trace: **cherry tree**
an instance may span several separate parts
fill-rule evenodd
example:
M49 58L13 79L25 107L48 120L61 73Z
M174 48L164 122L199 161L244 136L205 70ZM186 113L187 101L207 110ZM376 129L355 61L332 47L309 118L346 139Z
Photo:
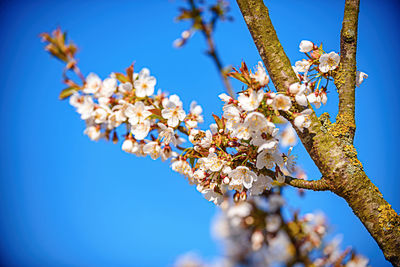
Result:
M172 170L181 173L207 200L221 207L222 213L215 226L216 234L224 240L227 253L220 263L227 266L240 265L262 266L278 262L290 266L301 263L307 266L366 266L368 260L351 249L341 250L337 239L325 241L328 226L322 214L307 214L301 217L297 211L284 216L283 211L286 202L283 195L284 187L296 187L302 194L305 190L330 191L344 199L378 244L388 261L396 266L400 266L400 218L365 173L353 144L356 127L355 116L355 90L369 75L357 69L356 60L359 0L346 0L340 40L340 51L325 51L321 43L314 40L301 40L299 48L304 58L293 65L286 55L270 19L268 9L262 0L236 0L262 60L251 69L243 61L238 68L225 67L220 59L213 36L218 21L230 20L229 7L224 1L209 4L188 0L176 20L190 22L190 27L173 43L177 47L183 47L195 32L201 33L206 40L207 53L215 64L227 93L220 93L223 116L213 115L215 122L206 129L199 128L203 118L203 108L194 101L186 112L180 96L157 90L157 80L146 67L138 71L132 63L124 72L113 72L104 79L93 73L84 76L79 69L76 57L77 47L66 39L66 34L59 29L41 35L48 52L65 63L63 78L68 87L61 91L60 98L69 100L86 124L85 134L94 141L105 139L120 144L123 151L139 156L147 156L154 160L169 161ZM307 180L304 171L297 164L292 149L297 135L322 175L321 179ZM339 98L338 114L334 123L327 112L318 117L314 112L328 101L328 86L335 87ZM178 267L190 264L206 265L190 255L177 260ZM234 90L230 78L242 82L241 90ZM74 73L77 78L71 78L69 73Z

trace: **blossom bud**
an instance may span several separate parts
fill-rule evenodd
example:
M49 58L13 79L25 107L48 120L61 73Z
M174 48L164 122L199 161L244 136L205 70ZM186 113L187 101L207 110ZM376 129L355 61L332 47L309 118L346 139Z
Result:
M181 35L183 39L188 39L190 36L190 31L186 30L182 32Z
M173 45L175 48L179 48L183 46L184 44L184 40L180 38L176 39L173 43Z
M246 220L244 220L247 225L251 225L254 224L254 220L255 221L253 216L249 216L244 219Z
M240 196L239 192L236 192L233 197L234 202L239 202Z
M240 194L240 199L241 201L245 201L247 198L247 193L244 191L243 190Z
M132 140L128 139L127 139L123 142L122 146L122 150L128 153L131 153L133 148L133 144Z
M119 140L116 132L114 130L112 141L114 144L118 143Z
M230 182L230 181L229 177L225 177L224 179L223 177L223 183L225 184L229 184Z
M252 234L251 239L251 241L253 250L259 250L261 248L264 241L264 237L262 233L260 231L256 231Z
M289 86L289 91L291 94L295 95L300 92L301 88L301 84L298 82L294 83Z
M302 41L301 42L299 46L300 50L300 52L302 52L307 53L313 50L314 46L314 44L310 41L304 40Z

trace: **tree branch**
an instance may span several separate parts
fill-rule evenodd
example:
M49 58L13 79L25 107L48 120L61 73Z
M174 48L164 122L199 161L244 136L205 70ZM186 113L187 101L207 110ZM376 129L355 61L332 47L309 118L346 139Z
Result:
M336 119L336 123L335 127L344 129L339 134L339 138L343 140L348 144L352 144L353 143L356 126L355 121L355 98L356 76L356 61L357 39L358 17L360 0L346 0L342 25L340 45L341 62L338 71L335 76L335 84L337 88L339 96L339 111Z
M211 31L210 27L208 27L201 16L202 15L198 15L196 18L198 22L201 27L201 31L203 34L206 40L208 48L207 54L211 57L215 64L222 80L226 91L232 98L235 98L235 95L228 77L224 68L221 60L216 49L214 41L212 37ZM197 9L194 0L189 0L189 3L194 14Z
M289 176L285 176L285 183L294 187L298 188L307 189L315 191L326 191L331 189L331 187L329 183L323 178L322 178L318 180L306 180L295 178Z
M292 68L291 64L283 49L270 19L268 10L261 0L236 0L240 8L245 21L256 45L260 55L263 60L273 83L278 91L286 91L292 83L298 82L298 79Z
M285 183L294 187L303 189L307 189L315 191L324 191L331 190L332 188L330 184L326 179L322 177L321 179L317 180L308 180L300 179L285 175ZM265 174L266 174L273 177L275 176L275 172L271 170L267 169L266 170L264 169Z
M344 198L357 216L381 248L387 260L396 266L400 266L400 217L391 207L365 173L361 163L357 158L357 152L353 146L342 142L341 136L342 126L331 131L324 127L313 112L309 117L312 126L302 131L295 127L298 135L307 151L324 178L330 185L330 191ZM268 10L262 0L236 0L259 52L275 86L278 91L285 91L290 85L298 80L282 47L269 17ZM347 10L352 6L346 6ZM335 126L341 126L337 122Z

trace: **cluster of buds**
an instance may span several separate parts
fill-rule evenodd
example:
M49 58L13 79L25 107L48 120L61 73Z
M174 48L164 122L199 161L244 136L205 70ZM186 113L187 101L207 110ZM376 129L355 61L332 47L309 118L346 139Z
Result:
M224 244L224 257L216 261L215 266L292 266L296 264L302 264L306 266L330 266L367 267L368 259L349 248L343 251L340 247L340 238L336 237L331 240L327 239L329 227L324 215L320 213L308 213L301 217L296 213L291 214L291 218L287 219L281 214L285 201L280 192L276 190L273 192L263 194L263 198L252 198L245 202L235 203L226 198L221 205L221 212L214 221L212 226L214 236ZM199 257L189 253L177 259L175 266L179 267L190 266L210 266Z

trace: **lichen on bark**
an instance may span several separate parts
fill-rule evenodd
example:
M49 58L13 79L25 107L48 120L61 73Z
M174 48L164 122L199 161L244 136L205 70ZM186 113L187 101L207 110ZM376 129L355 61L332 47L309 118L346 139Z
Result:
M339 96L339 111L335 123L331 124L328 115L317 117L314 112L310 115L311 127L302 131L294 127L305 148L323 176L324 185L327 189L344 198L353 211L376 241L383 252L387 260L396 266L400 266L400 218L365 173L362 165L357 156L357 152L353 144L353 140L356 127L355 120L355 103L356 55L359 0L346 0L341 35L341 64L335 74L336 85ZM283 49L270 19L268 11L262 0L236 0L255 44L277 90L286 91L289 85L298 81L291 64Z

